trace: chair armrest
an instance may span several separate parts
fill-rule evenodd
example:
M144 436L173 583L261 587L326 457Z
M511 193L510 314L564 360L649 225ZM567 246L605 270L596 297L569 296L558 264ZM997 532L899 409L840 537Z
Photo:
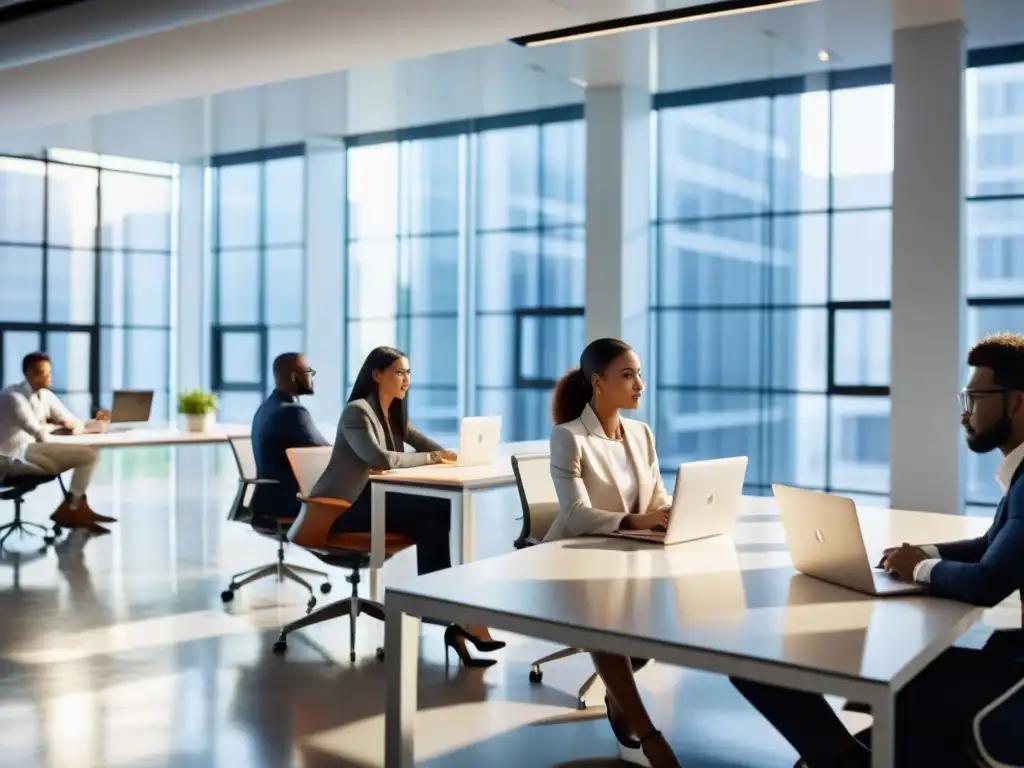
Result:
M348 501L326 497L311 498L300 495L296 496L303 504L302 510L288 531L288 540L305 549L326 549L331 528L336 520L352 506Z

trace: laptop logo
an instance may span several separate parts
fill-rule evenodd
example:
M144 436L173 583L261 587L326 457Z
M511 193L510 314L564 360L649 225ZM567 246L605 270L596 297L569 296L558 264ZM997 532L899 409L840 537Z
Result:
M709 507L710 506L714 503L714 494L710 494L707 496L706 503Z
M814 534L816 541L820 544L824 544L824 536L820 529L816 529Z

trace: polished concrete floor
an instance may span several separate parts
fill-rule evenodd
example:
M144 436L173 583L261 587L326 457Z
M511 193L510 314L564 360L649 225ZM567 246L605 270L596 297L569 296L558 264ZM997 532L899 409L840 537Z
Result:
M301 587L269 580L245 587L228 607L219 599L230 573L273 560L274 545L224 517L235 488L234 467L225 447L109 451L89 500L98 510L121 518L108 537L69 540L43 552L34 551L38 540L10 541L22 554L6 554L0 562L0 764L12 768L203 768L341 768L383 765L384 668L372 652L382 641L382 628L370 618L360 621L356 664L348 663L348 622L331 622L292 636L286 656L270 652L280 625L304 613L306 597ZM617 766L615 741L603 719L600 691L590 697L595 705L583 715L575 710L575 690L591 670L584 656L547 666L542 686L528 683L529 662L553 649L552 645L512 636L499 664L484 672L446 668L439 629L424 628L417 757L422 766ZM645 696L655 717L688 768L728 766L790 767L796 755L719 677L654 664L640 674ZM479 556L508 551L518 528L515 492L499 491L478 507ZM26 518L42 521L57 503L57 487L43 487L26 504ZM404 553L386 567L385 582L414 574L414 558ZM317 562L294 550L289 559L315 567ZM336 571L334 599L349 587Z

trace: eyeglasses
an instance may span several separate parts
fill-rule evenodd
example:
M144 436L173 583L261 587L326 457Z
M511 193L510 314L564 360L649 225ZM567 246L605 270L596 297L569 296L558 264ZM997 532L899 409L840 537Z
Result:
M296 372L298 376L307 375L311 377L315 377L316 373L316 369L309 368L308 370Z
M981 396L1006 393L1009 390L1003 389L980 389L972 390L964 389L958 395L958 400L961 412L969 414L973 412L976 400Z

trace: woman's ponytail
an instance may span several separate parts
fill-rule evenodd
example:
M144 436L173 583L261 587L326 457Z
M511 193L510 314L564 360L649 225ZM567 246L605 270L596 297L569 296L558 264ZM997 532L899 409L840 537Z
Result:
M579 367L574 367L563 375L556 384L553 395L552 406L552 416L555 426L578 419L592 398L593 393L591 385Z

